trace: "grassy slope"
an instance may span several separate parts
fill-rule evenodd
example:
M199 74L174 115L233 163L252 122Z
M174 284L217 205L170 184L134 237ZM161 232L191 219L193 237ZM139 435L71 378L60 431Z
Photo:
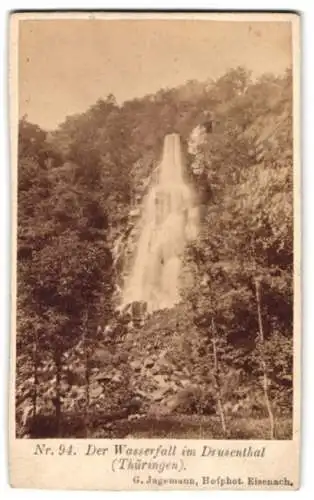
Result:
M102 430L98 427L96 432L92 432L92 437L118 437L141 438L193 439L223 439L227 437L229 439L267 439L269 428L269 423L267 419L240 418L230 419L227 423L229 431L228 436L224 436L221 430L221 426L217 417L184 416L169 416L161 418L149 418L145 417L135 421L122 420L107 428L103 428ZM292 428L290 419L277 419L276 439L292 439Z

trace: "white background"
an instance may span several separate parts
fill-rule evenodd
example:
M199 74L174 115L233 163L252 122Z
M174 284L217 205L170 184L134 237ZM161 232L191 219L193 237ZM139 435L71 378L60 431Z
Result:
M0 319L1 323L0 336L0 377L2 389L0 403L0 498L38 500L44 495L47 500L57 498L71 500L82 498L96 498L106 494L106 498L132 499L148 497L152 499L162 493L154 492L73 492L22 490L11 489L8 484L7 429L8 372L10 315L10 185L7 63L8 41L8 15L10 10L53 9L133 9L137 8L148 9L227 9L231 10L264 9L299 10L302 15L301 31L302 43L302 168L302 215L303 237L302 267L303 295L302 305L303 313L303 359L302 363L303 381L301 475L301 489L293 494L303 498L313 498L314 468L314 417L313 404L314 396L311 383L314 379L314 303L312 299L314 284L314 222L310 219L314 214L314 161L313 154L314 132L314 114L313 103L314 77L313 73L314 57L314 4L312 0L284 1L266 0L262 2L242 1L174 1L168 0L132 2L128 1L96 1L85 3L81 1L61 2L24 1L16 2L1 0L0 11L0 113L0 153L1 157L0 172L0 239L1 243L0 262ZM242 495L258 498L266 494L269 500L290 496L292 492L266 491L234 492L221 491L199 492L164 492L163 498L189 498L192 494L204 498L210 495L225 498L232 494L239 499Z

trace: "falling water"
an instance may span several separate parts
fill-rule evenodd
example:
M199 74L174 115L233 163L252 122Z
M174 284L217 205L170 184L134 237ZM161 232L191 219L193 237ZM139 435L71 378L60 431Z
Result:
M165 137L164 142L162 159L158 169L157 179L145 198L142 209L142 217L140 223L140 235L138 240L134 262L129 277L126 282L123 294L123 306L136 302L146 302L148 312L166 308L171 308L180 301L180 278L183 253L187 242L196 237L198 225L198 215L193 191L185 179L183 160L181 149L180 138L178 134L170 134Z

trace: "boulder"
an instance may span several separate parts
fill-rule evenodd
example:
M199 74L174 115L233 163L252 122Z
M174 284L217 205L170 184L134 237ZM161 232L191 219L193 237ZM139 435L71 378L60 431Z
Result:
M112 375L107 373L102 372L94 378L94 379L100 383L108 381L110 381L112 377Z
M165 401L165 405L167 409L168 412L171 413L176 410L176 409L179 405L179 401L178 400L177 395L173 395L175 396L172 396Z
M189 384L189 385L182 389L182 388L172 397L167 400L167 407L173 412L178 410L182 413L188 413L195 402L199 397L198 391L198 387L193 385Z
M172 381L169 383L169 387L173 390L171 391L176 392L180 389L180 387L176 382Z
M91 397L94 398L99 398L103 392L103 388L99 385L96 386L98 387L91 387L90 394Z
M133 391L135 396L139 396L145 399L149 398L149 394L148 393L144 391L139 389L136 389Z
M121 374L117 373L111 378L112 382L117 383L122 383L123 381L123 376Z
M160 401L163 399L164 399L165 394L168 392L169 388L168 385L167 387L163 387L156 390L152 392L151 397L152 400L155 401Z
M145 368L150 368L154 366L156 357L154 360L153 356L145 360L144 365Z
M142 362L138 360L135 360L130 363L131 368L135 371L140 371L142 367Z
M186 379L182 379L181 381L180 379L180 383L184 388L190 386L191 384L190 380Z
M137 420L143 417L141 416L143 415L141 415L137 413L133 414L128 415L128 421L132 421Z
M168 387L168 384L166 380L164 375L161 375L159 374L154 376L154 381L159 385L157 386Z
M147 411L147 416L152 417L160 417L168 415L172 412L171 411L164 402L159 402L157 403L155 402L151 404Z
M136 396L134 396L129 403L128 402L127 408L130 413L136 413L141 409L142 405L142 401L140 397Z

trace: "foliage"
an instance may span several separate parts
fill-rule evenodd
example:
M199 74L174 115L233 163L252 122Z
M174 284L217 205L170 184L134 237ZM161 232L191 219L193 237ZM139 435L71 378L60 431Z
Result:
M127 352L127 360L119 363L130 382L132 356L148 356L148 344L157 353L166 348L170 351L167 372L186 368L192 388L197 386L200 393L186 389L181 395L183 412L209 413L217 402L216 383L228 421L234 416L258 418L267 417L262 403L259 332L254 280L260 281L261 309L265 338L263 349L275 415L290 419L292 414L293 284L293 220L292 77L289 69L284 76L264 75L255 81L245 68L234 68L215 81L200 82L192 81L173 89L161 89L156 93L118 105L112 95L99 100L84 113L69 117L50 135L23 117L19 126L18 177L18 240L17 395L17 413L19 421L25 423L27 411L42 414L56 411L56 396L65 411L83 411L86 405L86 384L90 385L90 409L103 408L108 412L131 407L132 390L126 381L119 389L107 385L107 397L95 377L106 370L115 378L115 357ZM154 174L165 134L174 131L180 133L186 154L189 177L197 192L202 216L198 239L186 250L181 304L172 310L157 313L139 330L115 314L115 293L122 278L124 254L134 245L132 238L134 216ZM205 134L194 155L187 155L189 139L194 128L208 119L208 112L213 118L213 133ZM218 374L212 350L212 320L216 325ZM95 360L99 350L107 353L98 364ZM105 327L110 329L111 340L106 342ZM194 172L193 165L196 161L200 168ZM231 434L238 433L230 423Z

